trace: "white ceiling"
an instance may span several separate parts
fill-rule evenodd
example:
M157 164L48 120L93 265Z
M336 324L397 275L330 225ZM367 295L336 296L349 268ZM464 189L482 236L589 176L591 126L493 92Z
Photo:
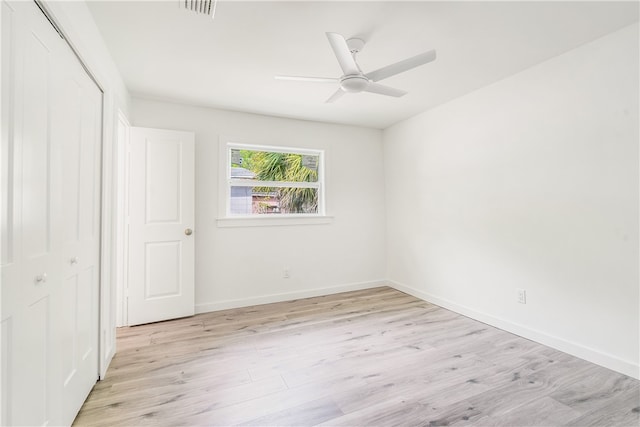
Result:
M130 92L135 95L204 106L295 118L383 128L423 111L518 72L638 20L638 2L460 2L298 1L276 2L219 1L215 19L181 9L178 0L165 1L89 1L89 7ZM357 36L368 42L357 60L364 73L434 48L439 57L434 62L388 79L381 83L410 92L401 99L367 93L347 94L335 104L323 103L338 88L328 84L276 81L275 74L338 77L342 74L324 32L339 32L347 38Z

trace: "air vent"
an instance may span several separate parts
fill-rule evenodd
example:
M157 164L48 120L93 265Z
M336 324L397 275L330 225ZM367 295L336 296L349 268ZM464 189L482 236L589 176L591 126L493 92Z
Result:
M209 15L213 19L215 15L217 0L179 0L180 5L186 9L197 13L202 14Z

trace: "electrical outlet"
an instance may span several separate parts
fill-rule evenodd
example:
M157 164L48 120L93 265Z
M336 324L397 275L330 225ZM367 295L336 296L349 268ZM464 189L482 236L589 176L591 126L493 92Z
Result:
M285 278L290 278L290 269L287 267L286 266L283 270L282 277Z
M526 290L522 289L517 289L517 302L522 304L526 304Z

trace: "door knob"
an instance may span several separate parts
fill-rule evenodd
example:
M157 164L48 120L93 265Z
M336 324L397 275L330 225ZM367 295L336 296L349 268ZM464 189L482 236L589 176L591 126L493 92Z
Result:
M35 282L38 283L43 283L47 281L47 274L45 273L42 274L35 277Z
M73 256L75 257L70 258L70 262L73 266L73 264L77 264L79 260L77 256Z
M189 236L190 235L193 233L192 229L188 228L186 229L185 230L185 235Z

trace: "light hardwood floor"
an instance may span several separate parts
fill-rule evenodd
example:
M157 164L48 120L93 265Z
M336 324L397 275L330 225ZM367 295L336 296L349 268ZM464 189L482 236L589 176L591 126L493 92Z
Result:
M640 382L636 380L465 317L386 287L320 297L209 313L176 320L118 330L118 350L105 379L96 385L75 421L75 425L163 425L204 425L451 426L457 425L504 426L638 426L640 413Z

